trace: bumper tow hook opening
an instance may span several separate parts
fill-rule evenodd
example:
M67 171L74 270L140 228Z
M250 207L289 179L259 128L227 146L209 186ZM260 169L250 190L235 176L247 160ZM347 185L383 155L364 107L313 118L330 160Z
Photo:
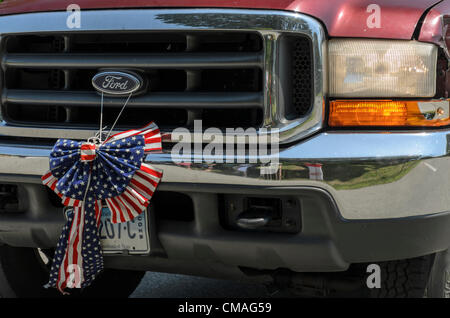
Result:
M243 229L249 229L251 230L260 229L268 225L272 219L272 215L273 211L270 207L262 206L250 206L247 210L239 214L236 219L236 225Z

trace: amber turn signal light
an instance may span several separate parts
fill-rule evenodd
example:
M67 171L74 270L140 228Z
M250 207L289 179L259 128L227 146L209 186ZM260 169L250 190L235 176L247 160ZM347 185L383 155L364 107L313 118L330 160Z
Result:
M449 100L421 101L403 101L381 100L337 100L330 102L330 108L329 125L333 127L358 126L410 126L416 126L420 127L427 126L436 127L450 125L449 106Z

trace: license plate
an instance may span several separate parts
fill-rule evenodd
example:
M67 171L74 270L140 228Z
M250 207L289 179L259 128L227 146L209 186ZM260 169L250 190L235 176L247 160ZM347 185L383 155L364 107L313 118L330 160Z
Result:
M147 217L147 211L145 211L131 221L124 223L113 224L110 220L111 218L111 211L107 208L103 208L99 232L100 234L102 248L104 254L120 254L124 253L133 254L148 254L150 251L149 233Z

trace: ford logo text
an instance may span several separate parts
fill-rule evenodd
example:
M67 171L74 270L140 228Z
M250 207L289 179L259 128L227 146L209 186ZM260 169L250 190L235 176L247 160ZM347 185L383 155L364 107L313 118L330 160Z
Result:
M93 87L98 91L105 94L120 95L124 95L133 93L140 89L142 85L142 81L138 75L129 73L114 71L105 71L97 74L93 77L92 82Z

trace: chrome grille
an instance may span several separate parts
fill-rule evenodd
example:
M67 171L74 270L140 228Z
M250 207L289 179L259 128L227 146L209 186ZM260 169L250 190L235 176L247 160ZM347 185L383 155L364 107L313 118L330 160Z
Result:
M202 119L206 125L213 124L219 127L251 127L261 125L263 104L262 83L262 38L255 32L224 32L149 33L103 33L93 34L18 35L5 37L3 61L5 76L3 96L3 116L6 121L18 124L60 124L87 127L98 124L100 98L91 85L91 79L101 69L132 70L139 73L149 83L145 93L131 98L123 117L119 120L119 127L139 127L152 118L163 128L191 127L195 119ZM105 123L112 123L124 102L123 98L105 97Z
M99 96L92 90L90 82L93 75L101 69L133 70L151 82L144 94L133 96L126 115L121 120L119 128L139 126L150 118L156 120L164 132L170 132L173 127L191 127L195 119L203 119L203 127L254 127L262 134L268 133L261 128L278 128L281 143L289 143L308 136L322 128L326 93L324 53L326 49L325 33L320 23L313 18L299 13L265 10L213 9L128 9L124 10L90 10L83 12L82 29L68 29L66 25L66 12L54 12L22 14L0 17L1 67L0 71L1 105L3 118L0 122L0 135L41 138L72 138L83 139L92 136L97 127ZM114 118L122 104L120 99L107 98L105 105L106 118ZM300 61L301 66L294 69L295 60Z

